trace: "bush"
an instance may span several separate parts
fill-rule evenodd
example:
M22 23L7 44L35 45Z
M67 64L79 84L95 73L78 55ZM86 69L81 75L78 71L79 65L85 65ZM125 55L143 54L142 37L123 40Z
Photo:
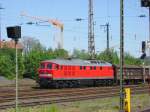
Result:
M13 79L15 76L15 49L6 48L2 48L1 50L0 48L0 66L1 64L0 69L0 75L3 76L4 76L9 79ZM24 69L23 58L20 51L18 53L18 73L19 77L22 77L24 72Z

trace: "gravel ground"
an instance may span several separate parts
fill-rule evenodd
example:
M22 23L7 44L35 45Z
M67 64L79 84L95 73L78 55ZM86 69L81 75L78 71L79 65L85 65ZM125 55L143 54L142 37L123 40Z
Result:
M0 86L10 85L14 83L14 80L9 80L4 77L0 76Z
M0 86L5 86L14 85L15 84L15 80L9 80L4 77L0 76ZM36 84L35 80L31 79L24 78L26 79L19 79L19 84L24 85L35 85Z

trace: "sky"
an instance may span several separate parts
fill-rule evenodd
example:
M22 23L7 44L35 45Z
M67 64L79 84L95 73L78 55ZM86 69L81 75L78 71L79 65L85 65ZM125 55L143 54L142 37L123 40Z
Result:
M38 22L38 20L33 20L33 19L21 16L21 13L24 12L31 16L35 16L52 19L56 19L64 24L64 30L63 34L64 42L64 48L70 52L74 49L84 50L88 51L88 0L0 0L1 7L5 8L0 10L1 24L1 38L5 40L9 40L6 33L6 27L10 26L21 25L22 29L22 37L32 37L39 40L46 48L56 48L57 42L59 38L60 34L60 30L51 24L47 23L40 23L46 26L29 25L25 23L32 21L33 22ZM94 24L95 42L95 48L96 52L102 52L106 47L106 29L100 25L104 25L109 22L110 26L110 47L115 49L119 54L120 34L120 0L93 0L94 4L93 3L94 11L94 18L95 26ZM125 8L124 7L125 18L124 22L125 24L124 28L125 32L124 34L125 40L125 52L129 52L131 54L136 57L140 57L141 53L141 41L148 40L148 33L149 29L148 22L149 22L148 15L148 8L141 7L140 0L124 0ZM83 18L83 21L75 21L76 18ZM147 16L144 18L137 17L142 14Z

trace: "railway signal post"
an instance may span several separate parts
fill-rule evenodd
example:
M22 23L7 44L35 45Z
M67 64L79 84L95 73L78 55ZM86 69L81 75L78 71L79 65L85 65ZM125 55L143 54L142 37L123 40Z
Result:
M16 97L15 102L16 106L15 104L16 107L15 108L16 112L18 112L18 55L17 44L19 40L20 37L21 39L21 27L19 26L14 26L12 27L7 27L7 32L8 38L10 38L15 41L16 56L16 83L15 81L16 85Z
M150 41L150 0L141 0L141 6L143 7L147 7L149 10L149 43ZM149 57L150 55L150 47L149 49Z

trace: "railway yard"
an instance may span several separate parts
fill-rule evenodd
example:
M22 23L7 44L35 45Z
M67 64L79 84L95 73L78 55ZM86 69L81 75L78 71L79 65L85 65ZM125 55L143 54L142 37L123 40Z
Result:
M73 88L54 89L42 89L39 87L35 85L31 85L27 84L29 85L21 85L19 88L19 106L24 107L41 105L53 104L66 104L66 102L76 102L92 100L99 99L105 99L117 97L119 94L119 86L115 86L99 87L91 87ZM0 110L4 110L3 111L6 109L15 107L15 88L12 84L12 86L1 86L0 93ZM127 87L131 88L131 96L137 94L135 95L146 94L148 95L150 92L150 87L149 85L145 85L141 84L139 85L128 85L124 86ZM133 108L135 110L146 108L145 105L143 108L140 104L139 107ZM140 102L139 100L138 102Z
M0 112L150 112L150 0L67 0L46 0L42 1L32 0L28 1L24 0L21 1L15 0L11 3L6 0L0 1ZM149 12L147 15L147 8Z

